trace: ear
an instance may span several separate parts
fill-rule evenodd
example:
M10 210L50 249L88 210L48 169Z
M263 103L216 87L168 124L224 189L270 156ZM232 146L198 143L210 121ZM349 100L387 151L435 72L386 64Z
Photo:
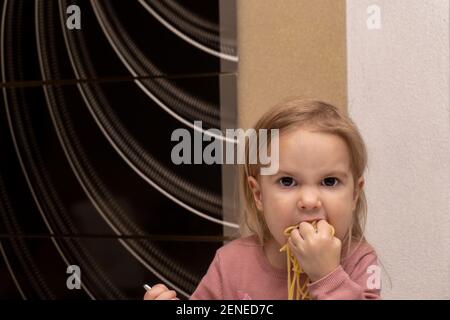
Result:
M259 182L253 177L251 176L247 178L247 182L252 192L255 203L256 206L258 210L262 211L263 209L263 207L261 199L261 190Z
M361 176L358 180L355 187L353 195L353 210L355 210L356 206L356 204L363 189L365 184L365 180L363 176Z

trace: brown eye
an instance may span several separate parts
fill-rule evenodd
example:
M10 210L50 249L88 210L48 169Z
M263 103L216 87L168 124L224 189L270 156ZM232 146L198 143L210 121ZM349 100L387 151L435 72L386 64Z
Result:
M337 185L338 185L339 181L337 178L333 177L328 177L322 180L322 185L325 186L329 187L333 187Z
M279 179L279 183L284 187L291 187L295 185L296 184L294 179L290 177L281 177L283 178Z

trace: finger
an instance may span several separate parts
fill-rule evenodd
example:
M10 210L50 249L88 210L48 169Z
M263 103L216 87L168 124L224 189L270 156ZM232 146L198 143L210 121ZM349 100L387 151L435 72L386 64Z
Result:
M296 249L301 250L304 246L304 241L305 241L301 236L298 229L294 229L291 233L291 234L288 240L291 244L291 249Z
M335 237L333 239L333 243L338 250L339 248L339 252L342 248L342 243L340 239Z
M154 286L148 291L147 291L144 297L144 300L152 300L156 299L159 295L166 291L170 291L169 290L164 284L158 284Z
M171 300L176 297L176 291L172 290L168 290L170 291L166 291L159 295L155 300Z
M320 220L317 224L317 233L322 236L327 237L332 237L332 228L330 224L325 220Z
M299 232L300 236L304 239L306 239L313 236L315 232L314 228L310 223L306 222L302 222L299 226Z

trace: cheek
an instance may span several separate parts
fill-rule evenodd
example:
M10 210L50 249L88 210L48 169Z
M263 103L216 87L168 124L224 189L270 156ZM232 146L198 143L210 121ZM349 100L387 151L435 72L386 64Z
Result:
M351 225L353 217L353 206L351 193L346 193L338 197L334 197L330 199L327 204L327 216L330 224L332 224L335 229L335 236L341 240L345 237Z
M349 231L352 221L352 217L351 212L350 214L346 214L338 217L335 217L335 219L330 219L330 223L334 226L335 230L335 237L339 238L342 242L346 235Z
M284 235L284 229L289 226L292 221L290 214L292 211L290 202L286 195L281 195L275 191L273 192L269 192L262 196L263 210L264 217L268 227L272 235L279 244L284 244L287 238Z

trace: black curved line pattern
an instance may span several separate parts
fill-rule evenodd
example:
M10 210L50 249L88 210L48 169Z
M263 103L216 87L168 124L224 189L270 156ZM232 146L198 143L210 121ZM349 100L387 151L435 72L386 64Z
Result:
M220 97L227 93L221 83L226 78L228 84L235 83L236 74L221 71L222 60L237 61L236 38L221 34L220 19L225 19L220 10L225 2L214 0L200 2L179 0L152 1L92 0L0 0L1 20L0 54L2 91L0 104L0 299L139 299L144 295L142 284L164 283L176 290L180 299L187 299L206 271L212 258L225 239L222 231L225 226L237 228L236 222L224 219L223 212L232 206L222 201L222 167L218 164L175 165L171 160L171 151L176 142L171 141L172 132L179 128L188 130L193 138L196 133L190 124L197 120L202 121L203 129L220 128L222 122L235 123L235 104L222 106ZM65 11L69 5L77 5L81 11L81 29L70 30L66 24L69 14ZM79 266L81 286L73 288L76 281L68 267ZM145 6L150 6L155 15L150 14ZM236 20L231 14L227 25ZM129 81L117 81L129 77Z
M218 24L204 16L196 14L187 9L180 3L170 0L163 1L151 0L138 0L142 3L153 9L157 14L169 24L192 39L196 40L212 50L214 50L219 53L231 55L233 58L237 59L235 40L225 37L220 38Z

